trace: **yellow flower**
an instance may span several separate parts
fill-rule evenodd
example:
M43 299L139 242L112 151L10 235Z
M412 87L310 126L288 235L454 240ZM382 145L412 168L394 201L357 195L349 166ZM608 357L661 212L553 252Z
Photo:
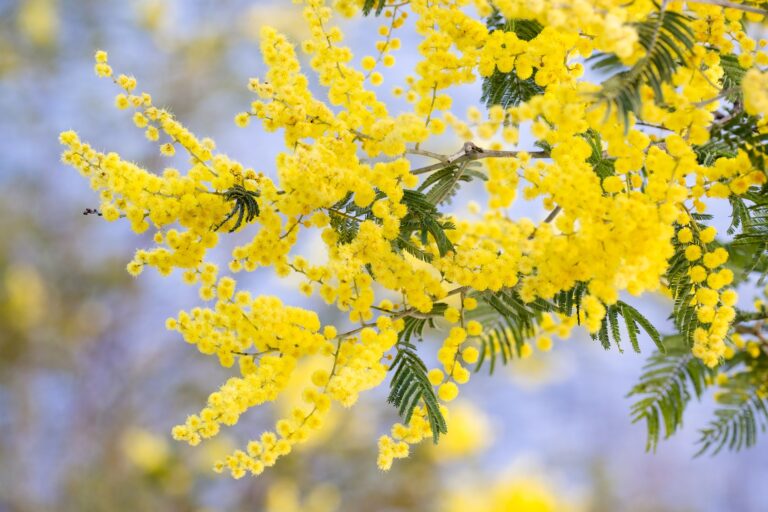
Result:
M430 382L433 386L437 386L441 384L444 378L444 373L439 369L435 368L428 372L428 378Z
M547 336L541 336L536 339L536 345L537 349L543 352L549 352L552 348L552 339Z
M438 395L441 400L445 402L449 402L453 400L457 397L459 392L458 388L456 384L452 382L447 382L439 386Z
M700 247L696 245L692 245L687 247L685 251L685 255L686 259L690 261L694 261L698 260L701 256L702 252Z
M174 145L170 143L167 143L160 146L160 152L165 156L173 156L175 153L175 149Z
M467 322L467 334L470 336L479 336L482 332L483 329L482 324L474 320Z
M132 75L113 72L105 51L95 52L94 70L117 84L116 108L131 109L133 124L168 157L180 151L179 166L154 173L112 152L99 152L70 131L61 133L62 161L78 170L97 194L100 212L106 221L123 222L139 234L152 228L151 247L137 251L126 270L136 276L149 266L165 277L177 270L205 303L168 320L165 326L232 373L187 420L173 429L173 437L195 446L237 422L249 409L282 399L299 379L302 403L283 412L268 431L213 465L237 478L259 474L308 440L327 422L334 403L351 408L363 392L383 385L405 337L419 334L422 323L447 331L439 348L418 344L419 355L440 363L426 374L450 423L447 403L455 399L483 350L497 350L498 339L468 313L482 306L497 308L509 300L531 307L558 300L577 286L584 291L573 315L542 313L518 351L521 358L552 349L554 335L564 339L581 326L593 335L605 327L608 313L624 293L677 292L667 278L676 250L684 250L697 318L692 353L711 368L736 349L760 356L762 349L731 336L737 298L727 249L714 247L716 229L699 225L708 199L741 195L766 183L765 173L755 168L747 148L703 163L697 150L709 140L721 92L711 85L722 82L721 55L736 53L745 73L742 83L745 110L757 118L758 131L764 131L768 99L766 53L742 30L743 12L716 6L684 6L696 44L664 89L663 107L649 85L638 88L639 100L626 125L615 109L594 100L601 87L585 79L583 59L594 53L612 54L629 68L645 57L636 27L658 9L651 3L433 1L417 0L389 6L371 56L347 47L336 15L350 16L359 11L359 1L308 0L302 7L306 36L298 48L277 29L263 25L259 35L264 74L247 82L253 98L234 119L238 127L254 124L281 137L274 161L252 168L219 151L214 140L197 136L169 111L157 106ZM499 73L533 80L540 90L517 105L455 112L455 90ZM253 296L224 272L250 273L263 269L294 283L299 292L325 302L342 314L336 325L322 325L317 312L267 295ZM412 446L432 436L430 404L420 401L409 408L410 419L379 438L377 464L384 471L409 454ZM404 100L393 110L379 90L402 42L395 31L413 19L415 66L394 92ZM514 31L489 29L485 19L495 8L504 19L536 19L543 27L538 37L522 39ZM484 204L471 204L468 217L448 204L453 195L467 193L456 185L484 176ZM543 206L547 213L514 219L520 197ZM540 150L524 151L518 147L522 128L531 132ZM500 492L499 509L516 508L520 496ZM454 152L438 153L442 139L466 142ZM318 369L300 370L306 360L317 361ZM654 135L647 125L663 127L664 136ZM240 232L230 246L229 230ZM543 511L553 502L541 499Z

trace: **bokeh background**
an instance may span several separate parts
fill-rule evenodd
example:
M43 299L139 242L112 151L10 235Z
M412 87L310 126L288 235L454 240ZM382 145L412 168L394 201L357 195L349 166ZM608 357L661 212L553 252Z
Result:
M438 449L424 445L386 474L375 469L376 440L397 418L381 390L367 394L353 410L335 410L323 435L260 477L235 481L210 471L212 461L260 433L287 404L250 411L237 427L194 449L171 441L169 429L203 404L206 395L226 377L221 367L163 329L165 316L198 303L193 289L182 286L178 275L165 280L149 272L134 281L124 270L135 248L150 244L146 237L133 235L125 223L108 224L81 211L99 204L86 182L59 162L58 132L71 128L100 150L113 150L156 171L165 165L155 147L133 128L129 114L112 108L114 87L93 75L91 59L96 48L107 50L115 70L135 75L141 85L199 135L213 137L222 151L269 174L281 137L234 127L233 115L249 105L247 79L264 73L257 45L259 27L267 22L299 41L304 36L299 8L287 0L0 0L0 512L73 511L432 511L765 511L768 507L763 486L768 480L768 440L745 452L693 459L697 429L707 423L711 400L691 407L682 433L660 445L657 454L646 454L644 425L631 425L625 395L637 378L651 344L644 344L645 354L606 352L582 333L557 343L554 350L511 365L490 378L475 376L456 405L450 433ZM259 272L244 281L248 288L303 303L293 284ZM375 20L343 22L350 46L372 53ZM415 59L414 39L405 26L398 72L388 75L381 94L400 82ZM650 297L635 304L663 326L671 304L661 297ZM479 85L457 91L457 111L478 103ZM514 213L540 219L546 214L536 205L521 203ZM464 142L447 137L430 149L451 153ZM453 206L461 212L470 198L481 199L482 190L473 190Z

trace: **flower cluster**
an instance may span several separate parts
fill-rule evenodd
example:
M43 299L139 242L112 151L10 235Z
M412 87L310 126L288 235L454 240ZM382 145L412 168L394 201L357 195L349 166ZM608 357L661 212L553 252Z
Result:
M285 146L271 168L253 169L216 150L214 140L197 137L137 86L135 77L115 74L104 51L96 52L95 73L117 85L116 108L132 111L132 121L166 158L182 151L188 158L186 168L152 172L111 153L98 152L71 131L62 133L63 161L79 170L100 197L99 211L107 221L127 220L136 232L153 231L154 247L137 251L127 270L135 276L150 266L165 276L178 269L207 305L170 317L166 326L228 368L236 365L239 372L208 397L205 407L173 430L174 437L194 445L235 423L246 410L278 399L305 358L320 358L326 367L306 376L302 407L295 407L269 431L215 465L237 477L260 473L320 428L333 403L352 407L361 392L381 385L416 320L450 324L442 346L433 350L439 365L426 374L439 412L445 416L477 361L485 326L471 316L497 292L514 290L524 304L551 300L581 285L585 291L576 314L543 314L531 336L540 351L551 350L553 336L567 338L578 322L594 335L605 325L607 312L625 291L634 296L665 289L669 263L678 245L684 245L698 321L693 353L713 367L728 353L727 336L735 314L727 250L714 244L715 229L700 227L693 214L706 211L706 199L739 196L767 179L743 150L704 163L696 149L707 142L724 92L717 87L726 72L721 56L739 50L738 65L747 70L742 83L746 112L766 116L765 42L752 40L741 23L755 15L707 4L668 3L670 11L687 13L696 44L663 89L664 105L650 86L641 86L642 107L625 121L596 96L600 86L583 78L583 59L597 52L611 53L628 66L645 58L635 25L658 9L652 2L515 0L410 0L387 7L374 51L357 61L333 19L334 11L352 17L363 0L303 0L310 37L296 45L271 27L261 30L261 49L267 72L248 81L255 100L233 119L242 128L258 122L265 131L282 131ZM279 277L300 276L299 290L307 296L317 295L343 313L351 328L322 324L316 312L239 290L234 275L270 267ZM511 73L540 91L527 101L489 108L487 119L474 107L464 118L452 112L450 89L496 73ZM410 22L418 35L418 60L411 75L392 92L404 96L411 109L394 115L374 89L386 80L380 69L396 65L393 53L403 45L395 33ZM409 454L409 446L434 435L424 400L412 406L409 423L399 423L378 440L380 469ZM466 218L441 211L458 184L479 174L486 179L487 205L478 216ZM508 209L519 195L552 211L545 221L509 217ZM494 12L507 19L535 20L542 28L527 38L507 26L491 28L482 19ZM440 155L422 148L435 136L451 131L466 142L458 155ZM251 239L233 249L228 262L217 262L211 252L228 230L248 233ZM323 257L300 255L297 242L316 233L323 242ZM326 97L314 93L297 52L304 53ZM533 133L540 150L518 148L522 131ZM417 168L413 156L433 158L436 164ZM520 357L531 354L530 340L520 340ZM468 164L482 159L480 170Z

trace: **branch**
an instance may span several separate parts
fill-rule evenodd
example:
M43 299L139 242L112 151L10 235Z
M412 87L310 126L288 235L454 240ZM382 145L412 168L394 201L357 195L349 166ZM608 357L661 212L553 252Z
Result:
M301 222L303 218L303 215L300 215L297 219L286 232L279 237L280 240L285 239Z
M768 311L763 311L749 312L739 311L736 316L733 322L734 324L741 323L749 322L768 319Z
M544 220L543 223L549 223L553 221L560 212L562 208L558 205L552 210Z
M737 3L726 0L687 0L691 3L699 3L718 6L760 14L768 17L768 11L757 7Z
M446 162L449 158L448 156L433 152L416 148L411 149L407 149L405 154L411 154L420 156L424 156L438 160L442 162Z
M535 151L531 152L517 151L508 151L492 150L481 148L470 142L465 142L463 148L453 155L446 157L441 157L433 153L420 150L408 150L409 153L425 155L441 160L442 162L411 170L411 173L415 175L423 174L442 169L450 165L458 165L467 162L488 158L509 158L518 157L521 153L526 153L535 158L546 158L550 156L548 152L544 151Z
M547 224L552 222L562 210L562 209L558 204L547 216L543 221L542 224ZM529 236L527 240L532 240L536 234L536 228Z

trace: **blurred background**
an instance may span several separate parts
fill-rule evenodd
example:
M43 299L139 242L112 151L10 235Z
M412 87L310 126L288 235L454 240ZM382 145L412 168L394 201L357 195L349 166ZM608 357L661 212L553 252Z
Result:
M222 151L268 174L281 137L235 128L232 118L249 105L248 77L264 74L256 41L261 23L272 24L298 42L304 36L299 8L286 0L0 0L0 512L21 511L356 511L768 511L762 486L768 479L768 440L743 453L694 458L697 429L705 425L712 407L706 401L689 409L684 432L661 444L656 454L645 454L645 426L630 424L626 395L652 346L646 342L643 354L606 352L583 333L487 377L476 375L452 410L450 433L437 449L425 444L386 474L375 469L376 440L397 418L381 390L367 394L353 410L335 410L323 434L260 477L235 481L210 471L213 460L254 438L288 406L285 402L247 413L238 426L195 448L170 440L170 428L201 407L208 393L227 377L219 365L162 328L165 317L198 303L195 290L182 286L179 275L163 280L150 271L135 281L124 270L135 248L149 245L150 240L133 234L125 223L108 224L81 212L99 202L84 180L59 162L58 132L72 128L99 150L114 151L155 171L163 168L158 151L132 126L129 113L112 108L115 89L92 72L94 50L107 49L115 71L136 75L140 85L200 136L213 136ZM243 281L249 289L283 296L296 305L305 302L292 285L262 272ZM359 58L373 51L372 28L380 22L360 19L342 23ZM398 74L388 75L381 95L400 83L415 57L410 27L405 26ZM671 305L659 296L634 302L663 327ZM479 103L479 85L458 90L455 112ZM447 137L430 149L452 153L464 142ZM540 219L546 213L522 202L514 212ZM482 200L480 189L461 196L453 208L462 212L471 198Z

